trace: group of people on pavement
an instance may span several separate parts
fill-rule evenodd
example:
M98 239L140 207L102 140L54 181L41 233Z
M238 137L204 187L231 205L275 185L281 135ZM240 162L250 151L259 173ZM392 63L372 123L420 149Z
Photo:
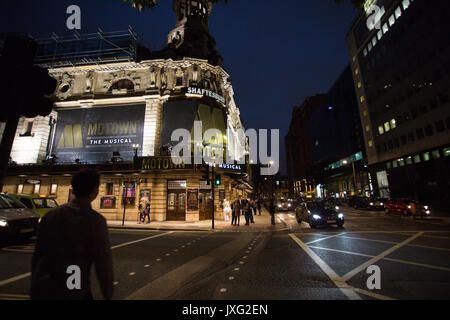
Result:
M244 215L246 221L245 225L250 225L250 223L254 223L254 219L253 216L258 214L261 215L261 200L257 199L240 198L230 203L229 201L225 200L223 204L224 208L225 221L229 221L229 215L231 212L231 224L234 226L240 226L240 216Z

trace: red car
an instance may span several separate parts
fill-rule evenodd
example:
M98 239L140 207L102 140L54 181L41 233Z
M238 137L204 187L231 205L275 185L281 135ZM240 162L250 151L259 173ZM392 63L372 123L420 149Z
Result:
M429 206L421 204L413 200L407 199L391 199L384 203L385 209L385 214L394 213L399 213L406 216L415 215L419 215L424 216L432 214Z

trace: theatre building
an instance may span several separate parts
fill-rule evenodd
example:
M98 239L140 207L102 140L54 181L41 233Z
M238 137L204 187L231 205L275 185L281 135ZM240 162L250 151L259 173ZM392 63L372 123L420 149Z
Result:
M58 81L53 112L48 117L24 118L20 119L11 155L12 160L3 188L5 192L54 196L59 204L67 203L72 196L70 181L74 173L84 168L94 168L102 174L98 198L93 203L93 208L112 220L137 220L139 204L150 203L152 221L196 221L212 218L212 184L206 184L204 167L184 163L176 164L171 160L170 152L177 143L172 141L171 136L176 129L184 129L192 134L192 150L199 147L203 153L225 153L234 140L238 152L233 155L234 164L215 166L218 177L214 183L215 219L223 218L222 201L248 195L252 192L247 164L238 164L238 160L246 159L248 143L239 144L236 131L243 128L229 76L221 66L222 59L215 49L215 43L208 30L208 22L212 7L209 1L174 0L177 27L169 34L167 47L157 53L140 48L134 31L90 34L67 38L54 38L40 41L36 63L48 68L51 75ZM213 128L223 133L213 141L203 139L202 133ZM202 121L200 140L195 132L194 121ZM226 131L231 132L227 140Z

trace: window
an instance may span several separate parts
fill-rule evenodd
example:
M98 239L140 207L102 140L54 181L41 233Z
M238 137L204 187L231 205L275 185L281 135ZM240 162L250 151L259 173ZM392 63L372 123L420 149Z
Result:
M356 56L353 56L352 60L354 61L352 62L356 62Z
M358 82L358 86L357 84L358 88L360 88L362 87L362 83L360 82Z
M377 34L377 39L380 40L381 40L381 39L383 35L383 34L382 30L379 30Z
M393 26L395 22L395 17L393 13L389 18L389 26Z
M443 156L446 157L450 156L450 148L444 148L443 151Z
M385 122L384 125L385 132L388 132L390 130L390 126L389 122Z
M114 184L112 183L107 183L106 188L106 195L113 195L114 188Z
M414 142L415 141L415 137L413 132L410 132L408 135L408 137L409 141Z
M434 132L433 133L433 129L431 125L427 125L425 128L425 132L426 136L433 136Z
M383 126L379 126L378 129L378 131L380 135L384 134L384 130Z
M362 104L365 100L364 96L361 96L360 99L360 100Z
M29 137L33 136L32 131L34 121L32 120L25 120L22 133L19 135L22 137Z
M382 29L384 34L386 34L389 30L388 24L386 23L384 23Z
M409 9L408 8L410 5L410 1L408 0L403 0L402 3L403 10Z
M398 164L396 160L394 161L392 161L392 166L393 168L397 168L398 166Z
M369 42L368 47L368 48L369 53L372 49L372 44L373 43Z
M424 161L429 161L430 159L430 153L428 152L425 153L424 152L422 156Z
M368 143L369 148L372 148L373 146L373 141L371 140L369 140Z
M359 74L359 70L357 67L355 70L355 75L358 75Z
M34 187L34 194L39 194L40 188L40 184L35 184Z
M367 124L365 128L366 132L369 132L370 130L370 126L368 125Z
M408 144L407 143L407 136L406 135L402 135L401 137L401 141L402 145Z
M401 167L405 166L405 162L404 159L399 159L398 162L400 167Z
M397 20L402 14L401 8L399 7L397 7L395 11L395 16Z
M364 58L365 57L366 57L368 53L367 49L366 47L363 51Z
M393 119L390 121L390 125L391 129L395 129L396 127L396 121L397 120Z
M391 163L389 162L387 163L386 164L386 168L389 169L391 168Z
M443 120L441 120L435 123L436 129L436 131L440 133L441 132L445 131L445 125Z
M421 129L417 129L416 132L418 140L420 140L424 138L424 133L423 128L419 128Z
M435 150L430 154L432 154L432 158L434 159L438 159L440 158L440 154L439 150Z
M415 155L414 158L414 163L416 164L421 162L420 155Z
M396 137L393 141L394 147L397 148L399 147L399 139L397 138Z
M368 113L367 109L364 109L363 111L363 115L365 118L368 114Z
M409 165L413 164L412 163L412 158L410 155L408 158L407 156L406 163Z
M377 43L377 38L375 37L373 37L372 42L373 47L375 47Z
M32 201L30 199L26 198L21 198L20 201L22 203L28 208L31 209L33 209Z
M56 184L51 184L50 195L56 195L57 193L57 189L58 185Z
M22 194L23 193L23 189L24 185L22 184L18 184L16 189L16 193L18 194Z

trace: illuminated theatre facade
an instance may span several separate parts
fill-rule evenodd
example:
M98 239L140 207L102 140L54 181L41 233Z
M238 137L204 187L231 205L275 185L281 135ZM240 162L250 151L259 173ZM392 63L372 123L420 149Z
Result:
M72 197L70 181L74 173L83 168L94 168L102 174L98 198L93 203L93 208L111 220L122 220L125 210L125 220L137 221L139 204L150 203L152 221L176 220L181 221L194 221L210 219L212 214L211 185L206 184L204 171L192 164L176 164L171 160L170 151L178 142L171 142L172 132L177 129L185 129L194 135L194 121L202 121L202 133L211 128L220 130L224 137L228 129L238 151L234 156L235 163L215 167L222 183L215 186L215 218L223 219L222 200L246 196L252 191L247 164L239 164L237 160L245 159L248 152L248 144L237 139L237 130L243 129L229 76L222 67L207 55L193 54L194 58L180 57L173 58L164 50L160 52L161 58L143 60L103 56L101 63L53 63L49 71L59 84L55 94L56 104L50 116L31 119L24 118L20 119L11 155L13 164L9 167L3 190L9 193L22 193L54 196L59 204L65 203ZM191 2L174 0L174 7L177 11L177 27L169 35L169 49L182 49L179 30L185 30L182 36L187 37L190 29L185 27L187 19L180 12L199 16L199 12L192 11ZM224 151L202 138L192 141L192 148L200 148L202 152L224 152L232 144L224 138ZM208 4L208 18L211 9Z

